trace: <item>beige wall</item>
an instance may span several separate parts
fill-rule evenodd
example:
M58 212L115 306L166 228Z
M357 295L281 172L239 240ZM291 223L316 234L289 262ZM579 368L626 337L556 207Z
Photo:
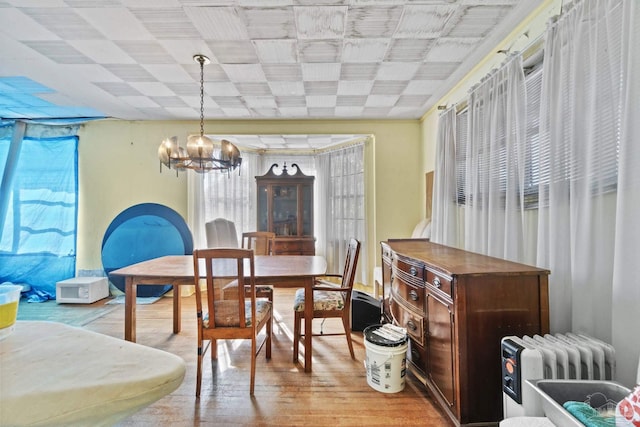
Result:
M80 132L79 155L79 201L77 270L90 270L101 269L101 245L106 228L121 211L135 204L151 202L166 205L187 218L187 184L186 175L175 176L175 172L164 170L160 174L157 150L160 141L167 136L178 135L184 142L188 134L198 132L198 122L145 121L141 122L106 120L87 123ZM392 237L407 237L424 213L424 174L421 162L422 148L419 121L301 121L210 121L205 123L205 131L227 134L312 134L323 133L370 134L374 136L366 152L367 190L366 214L370 220L368 231L369 266L379 264L379 241Z

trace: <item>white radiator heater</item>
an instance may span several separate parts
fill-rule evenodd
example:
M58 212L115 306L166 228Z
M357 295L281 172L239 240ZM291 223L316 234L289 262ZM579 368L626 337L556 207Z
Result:
M573 333L540 335L518 337L509 335L501 340L501 351L503 395L503 418L522 417L540 417L544 416L539 397L526 380L545 379L574 379L597 380L612 380L615 373L615 351L611 345L589 336Z

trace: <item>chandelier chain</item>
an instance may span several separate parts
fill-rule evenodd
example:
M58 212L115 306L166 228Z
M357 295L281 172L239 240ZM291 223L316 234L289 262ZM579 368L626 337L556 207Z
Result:
M201 57L197 59L200 64L200 136L202 137L204 134L204 76L204 63L205 61L203 57Z

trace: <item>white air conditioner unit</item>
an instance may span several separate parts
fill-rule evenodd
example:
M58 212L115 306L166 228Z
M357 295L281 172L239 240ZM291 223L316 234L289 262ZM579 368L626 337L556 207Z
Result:
M57 303L92 303L109 296L109 285L106 277L76 277L70 279L64 280L56 283L56 299Z

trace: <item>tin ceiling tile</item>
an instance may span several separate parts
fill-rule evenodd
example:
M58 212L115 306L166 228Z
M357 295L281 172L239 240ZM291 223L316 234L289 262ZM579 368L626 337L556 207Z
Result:
M253 40L260 39L295 39L296 33L295 18L293 8L289 7L280 7L270 8L260 4L260 7L248 7L239 9L242 16L249 36Z
M156 8L147 7L145 8L139 8L131 9L131 11L136 17L153 36L159 39L201 39L202 37L192 22L183 9L178 7Z
M189 18L204 40L249 40L247 28L244 21L235 7L185 7L185 14Z
M210 42L209 46L220 64L257 64L259 61L254 45L249 41L244 41L227 40L223 41Z
M345 19L347 11L347 6L301 6L299 7L294 7L297 35L298 39L309 39L313 40L342 38L345 30Z
M349 38L387 38L393 35L397 27L402 14L403 8L399 6L380 6L372 7L368 6L366 7L350 7L347 16L347 22L345 32L345 36Z
M312 41L308 40L301 40L297 43L300 61L304 63L336 63L340 62L342 47L342 40L316 40Z
M390 40L381 38L369 39L371 38L351 38L344 40L342 54L342 62L347 63L375 63L382 62L386 55Z
M397 30L392 37L397 38L432 39L440 36L443 29L450 18L457 8L453 5L407 5L404 8Z
M252 40L259 59L262 64L268 64L297 63L299 59L298 56L298 48L296 40Z

